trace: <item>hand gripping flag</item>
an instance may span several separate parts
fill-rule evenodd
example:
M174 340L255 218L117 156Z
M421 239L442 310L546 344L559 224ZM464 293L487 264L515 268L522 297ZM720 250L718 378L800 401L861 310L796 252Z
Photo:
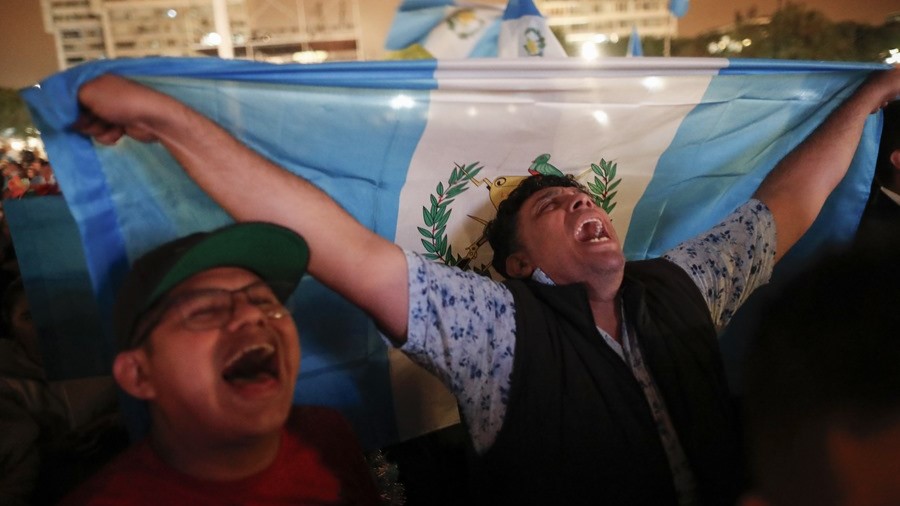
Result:
M434 260L490 274L490 253L482 229L507 191L531 172L569 174L587 184L599 203L610 212L629 258L650 258L712 226L750 196L767 172L809 133L879 65L646 57L637 59L611 58L589 63L571 60L494 60L375 62L277 66L257 62L210 59L142 59L93 62L53 76L23 93L41 132L66 200L23 199L9 214L27 288L38 325L51 349L44 360L56 376L80 374L108 363L108 319L113 295L130 262L162 241L228 223L231 219L190 180L161 146L125 139L111 147L97 145L69 128L79 112L75 94L81 84L104 71L122 74L184 101L278 164L319 186L366 226L385 237ZM290 304L300 326L304 350L296 402L335 406L349 417L367 447L376 447L456 422L456 404L437 381L382 342L371 320L343 299L307 277ZM868 195L880 127L879 115L872 115L847 177L827 202L818 222L778 267L802 262L814 251L852 237ZM248 200L268 198L259 188L244 188ZM72 324L76 318L91 320L87 325Z

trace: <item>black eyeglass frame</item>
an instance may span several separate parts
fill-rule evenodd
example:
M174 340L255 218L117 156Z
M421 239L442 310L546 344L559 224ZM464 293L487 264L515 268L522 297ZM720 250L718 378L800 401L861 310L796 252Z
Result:
M162 297L155 303L138 319L129 349L134 349L143 345L168 312L177 305L188 299L210 294L228 294L228 308L227 315L212 321L217 323L202 324L198 326L189 324L190 317L179 310L180 322L185 329L195 331L208 330L214 328L221 328L234 317L235 301L236 294L243 293L250 304L259 307L246 291L262 286L266 287L274 297L273 307L263 309L263 313L270 319L280 319L289 313L285 304L294 287L291 283L269 282L260 280L234 290L211 288L194 290L180 294L174 297Z

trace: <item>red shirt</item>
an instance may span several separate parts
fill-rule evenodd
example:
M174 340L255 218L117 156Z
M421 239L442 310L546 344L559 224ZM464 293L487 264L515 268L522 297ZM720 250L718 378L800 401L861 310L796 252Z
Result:
M378 499L372 476L355 436L346 420L337 411L320 407L295 407L285 427L278 455L269 468L255 475L240 480L219 482L196 479L175 470L162 461L146 439L126 451L64 500L63 505L171 505L186 504L192 506L237 504L244 505L275 505L288 504L311 505L377 505Z

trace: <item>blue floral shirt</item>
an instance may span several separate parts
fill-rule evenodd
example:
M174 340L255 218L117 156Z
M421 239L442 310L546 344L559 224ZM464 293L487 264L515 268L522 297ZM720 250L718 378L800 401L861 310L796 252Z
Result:
M410 358L440 378L457 398L462 416L466 419L476 452L483 453L491 447L502 425L506 411L514 356L516 327L515 307L511 293L504 285L477 274L430 261L414 253L407 252L410 300L407 341L401 348ZM769 280L775 261L775 226L771 213L762 202L751 200L736 210L718 225L666 252L663 257L684 269L694 281L705 299L716 327L721 330L752 291ZM648 370L643 366L643 358L631 332L625 326L621 345L600 329L602 337L630 367L645 393L669 459L681 504L692 504L694 493L693 478L662 399ZM534 280L546 283L553 282L538 270Z

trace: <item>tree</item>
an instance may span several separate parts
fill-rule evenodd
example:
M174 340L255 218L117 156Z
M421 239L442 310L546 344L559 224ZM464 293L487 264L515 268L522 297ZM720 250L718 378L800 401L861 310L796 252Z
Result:
M802 5L788 2L769 19L757 16L754 7L744 13L736 12L734 25L725 30L709 32L691 39L677 39L672 46L672 54L678 56L716 56L750 58L765 58L844 61L883 62L888 55L888 49L900 47L900 23L895 22L877 26L849 22L833 23L819 11L806 8ZM709 51L713 46L718 46L715 51ZM720 44L730 40L732 44ZM747 43L736 45L738 41Z
M770 30L772 45L772 54L773 58L792 59L820 59L819 54L831 55L835 53L834 46L839 43L834 25L819 11L807 9L801 5L788 2L785 7L777 11L773 16L770 25Z
M33 130L34 128L30 115L26 106L15 90L4 88L0 88L0 134L10 129L19 134L25 134L27 130Z

